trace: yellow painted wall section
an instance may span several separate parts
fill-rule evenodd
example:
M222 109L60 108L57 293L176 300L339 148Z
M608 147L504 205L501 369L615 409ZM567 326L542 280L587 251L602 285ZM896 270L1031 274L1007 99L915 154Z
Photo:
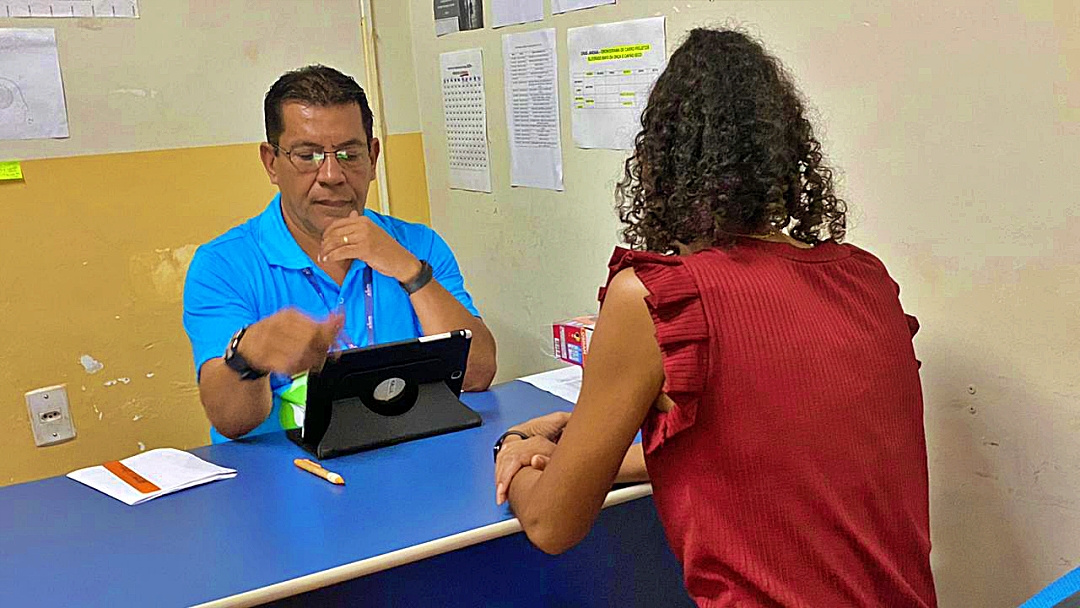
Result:
M389 134L384 149L391 214L404 220L430 225L430 211L422 132L411 133ZM369 201L378 200L372 196Z
M45 477L158 447L188 448L209 443L208 424L199 402L189 344L182 326L182 288L187 266L197 246L263 210L275 192L259 163L257 143L235 145L24 161L24 182L0 182L0 350L0 425L5 435L0 444L0 486ZM32 389L62 383L67 387L78 438L65 444L40 448L34 446L23 393ZM104 364L104 369L90 375L79 362L85 354ZM379 200L374 185L368 201Z

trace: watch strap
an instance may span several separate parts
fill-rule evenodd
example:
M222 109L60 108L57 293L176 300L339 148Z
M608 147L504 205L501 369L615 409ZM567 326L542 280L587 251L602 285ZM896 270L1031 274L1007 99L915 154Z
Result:
M508 430L500 436L493 446L493 454L494 458L497 462L497 456L501 449L506 438L510 436L517 436L523 439L529 439L529 436L524 432L513 430Z
M224 359L225 363L229 368L238 373L242 380L254 380L266 376L268 372L256 369L240 354L238 350L240 342L249 327L245 326L235 333L231 339L225 353Z
M433 269L429 262L425 260L420 260L421 264L421 268L417 275L409 281L405 282L400 282L401 287L410 295L415 293L427 285L433 279Z

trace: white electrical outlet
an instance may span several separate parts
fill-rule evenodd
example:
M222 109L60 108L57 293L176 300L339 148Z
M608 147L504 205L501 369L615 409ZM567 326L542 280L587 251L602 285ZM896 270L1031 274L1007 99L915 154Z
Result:
M75 438L76 434L71 414L65 384L33 390L25 394L32 429L36 445L40 447L61 443Z

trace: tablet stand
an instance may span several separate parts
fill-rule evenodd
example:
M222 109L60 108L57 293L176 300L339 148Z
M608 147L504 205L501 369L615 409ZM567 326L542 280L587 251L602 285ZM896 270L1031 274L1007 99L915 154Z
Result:
M285 432L290 439L321 460L426 437L479 426L482 422L480 416L461 402L444 380L421 381L432 377L430 370L442 363L434 359L345 375L333 386L334 395L320 394L321 382L310 383L303 430L297 429Z

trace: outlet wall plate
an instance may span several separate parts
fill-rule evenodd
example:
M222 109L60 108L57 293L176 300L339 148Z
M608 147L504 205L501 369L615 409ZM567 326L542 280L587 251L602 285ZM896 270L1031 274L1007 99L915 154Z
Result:
M35 443L39 448L68 441L76 437L76 432L71 414L65 384L37 389L24 393Z

